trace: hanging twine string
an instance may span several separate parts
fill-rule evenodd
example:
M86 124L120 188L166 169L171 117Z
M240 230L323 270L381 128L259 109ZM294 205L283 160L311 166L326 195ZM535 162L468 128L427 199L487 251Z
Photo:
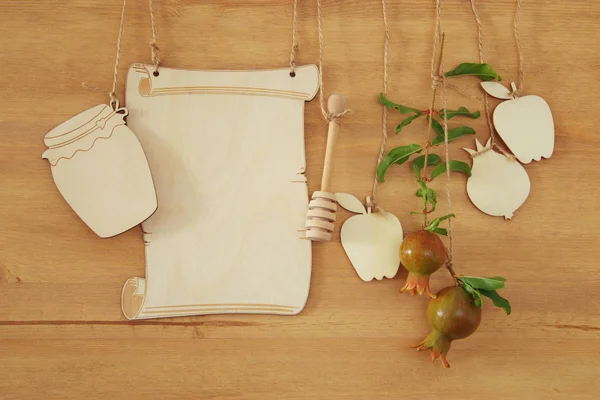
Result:
M387 19L387 0L381 0L382 8L382 14L385 31L384 47L383 68L383 92L385 96L387 93L387 88L388 72L387 68L388 64L389 48L390 36L389 27ZM377 160L376 168L381 162L384 156L387 140L387 107L383 105L382 108L382 137L380 151ZM372 195L370 199L371 204L367 206L377 207L377 198L376 194L378 183L377 174L375 173L374 183L373 184Z
M519 60L519 83L517 87L517 94L523 90L524 84L524 58L520 41L519 31L520 15L522 0L517 0L514 20L514 34Z
M441 34L441 0L436 0L436 22L433 45L431 69L432 89L432 98L429 110L430 115L426 137L424 160L424 168L421 168L420 179L427 180L427 176L426 174L428 163L429 151L432 144L431 138L433 115L435 107L436 93L439 82L443 77L441 75L441 64L444 42L444 35ZM441 41L441 48L438 56L438 47ZM425 222L427 221L426 214L425 216Z
M490 145L480 152L475 154L474 156L480 155L495 148L508 158L513 156L507 152L496 144L496 136L494 126L493 126L489 101L489 96L486 91L484 94L484 100L487 124L490 132ZM485 63L484 49L483 44L482 24L480 16L477 9L475 0L470 0L471 8L477 27L477 35L480 63Z
M444 112L443 122L444 130L445 158L446 168L446 190L448 209L448 213L451 215L452 211L451 188L450 179L451 181L450 166L449 143L448 134L447 116ZM448 218L448 236L449 244L447 252L447 258L446 265L452 276L456 279L456 274L453 268L453 243L452 222L452 218ZM446 109L446 83L445 79L442 79L442 106L445 111ZM441 62L442 68L443 70L443 62Z
M297 25L297 6L298 0L293 0L293 10L292 33L292 45L290 55L290 64L289 62L290 70L290 76L295 78L295 65L296 65L295 61L296 53L298 49L298 45L296 37Z
M116 86L118 78L118 71L120 58L122 38L124 29L124 20L127 0L123 0L123 4L121 14L120 23L117 41L115 61L113 72L113 79L111 91L109 93L110 100L109 105L115 110L119 108L119 102L116 96ZM151 51L152 61L154 65L154 75L158 77L158 67L160 63L160 52L158 47L156 44L156 33L153 0L149 0L149 7L151 24L152 34Z
M119 31L117 41L115 63L113 73L113 79L112 88L109 94L110 101L109 104L115 110L119 107L119 103L115 93L118 75L118 68L120 59L121 43L124 25L124 21L126 5L126 0L123 1Z
M343 116L347 114L350 110L347 109L340 113L334 114L330 114L325 107L324 100L323 70L323 40L322 17L322 0L317 0L317 24L318 28L319 48L319 101L322 114L325 120L329 122L333 121L339 124Z
M442 109L447 110L446 99L446 83L441 71L443 71L443 51L445 35L441 31L441 0L436 0L436 24L433 49L432 62L432 68L431 72L433 97L431 109L433 113L436 90L440 81L442 84ZM448 131L447 116L444 112L443 120L446 170L446 191L448 207L448 213L452 214L451 188L450 181L450 161ZM456 274L453 268L453 234L451 217L448 220L448 238L449 242L447 252L446 266L456 283ZM423 171L427 170L427 153L426 151ZM428 144L431 145L430 140L430 135L428 132ZM437 48L441 43L441 47L439 51L439 56Z
M148 0L152 34L152 40L150 44L151 50L151 56L152 62L154 66L154 75L158 77L158 68L161 60L160 55L160 50L156 42L156 31L154 13L154 9L153 0Z
M471 6L472 11L477 25L477 33L479 53L479 57L480 63L485 63L485 60L483 46L482 27L482 23L476 7L475 0L470 0ZM489 96L486 91L484 94L484 100L486 115L487 122L490 133L491 147L495 146L495 133L491 117L491 114L489 102Z
M438 48L441 36L441 0L436 0L436 23L434 35L434 39L432 55L431 62L431 68L432 88L435 90L437 87L440 78L438 70L440 65L436 65L436 58L438 54ZM435 98L435 91L434 96ZM433 106L432 111L433 113Z

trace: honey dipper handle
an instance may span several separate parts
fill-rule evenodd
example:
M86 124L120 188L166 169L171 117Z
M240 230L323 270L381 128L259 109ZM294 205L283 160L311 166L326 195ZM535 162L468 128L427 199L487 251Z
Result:
M326 149L323 172L321 184L321 191L326 192L331 192L331 184L332 170L334 147L337 140L340 125L339 122L339 118L330 120L328 130ZM334 116L343 113L346 108L346 97L338 94L332 94L328 100L328 108L329 114Z

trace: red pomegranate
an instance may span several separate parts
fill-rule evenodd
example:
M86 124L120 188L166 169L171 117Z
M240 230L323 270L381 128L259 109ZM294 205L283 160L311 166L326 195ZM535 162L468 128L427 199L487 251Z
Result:
M421 295L424 293L433 299L435 295L431 293L429 286L429 279L431 274L439 269L444 263L446 259L446 250L443 243L437 234L425 230L421 230L408 235L403 241L400 248L400 258L402 265L409 271L406 282L401 291L407 291L413 295L417 293Z
M431 349L431 356L433 362L439 357L446 368L451 367L446 357L453 340L466 338L475 332L479 325L481 320L481 309L475 305L472 296L464 289L460 286L450 286L439 291L436 298L430 300L428 307L428 319L433 329L431 333L420 343L414 346L418 351L422 350Z

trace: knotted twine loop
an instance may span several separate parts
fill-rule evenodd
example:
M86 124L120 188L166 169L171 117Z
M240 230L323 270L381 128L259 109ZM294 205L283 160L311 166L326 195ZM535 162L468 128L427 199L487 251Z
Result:
M328 113L326 115L326 117L325 117L328 122L334 122L340 125L342 117L351 111L349 109L345 109L343 112L334 114Z
M115 94L118 75L118 69L120 58L121 44L123 32L124 25L124 21L126 5L127 0L123 0L123 4L121 14L120 25L118 34L116 51L115 62L113 72L113 77L112 88L109 94L109 105L116 111L118 108L118 100Z
M436 10L435 8L436 16L436 23L434 33L432 54L431 61L431 70L432 88L436 90L440 78L438 72L436 68L436 58L438 54L438 48L441 37L441 1L436 0Z
M442 108L447 110L446 99L446 88L445 79L441 77L439 71L444 71L443 62L443 55L440 51L439 58L439 68L436 68L436 62L437 50L440 40L443 40L441 30L441 0L436 0L436 23L432 59L432 68L431 72L432 82L432 87L434 92L441 80L442 86ZM446 191L448 207L448 213L452 214L451 188L450 181L450 165L449 146L447 116L445 112L443 119L446 171ZM447 255L446 266L453 278L456 280L456 275L453 269L453 256L454 252L453 245L453 234L451 218L448 218L448 238L449 244L447 250ZM425 161L425 170L427 166L427 162Z
M444 137L445 152L446 176L446 192L448 208L448 213L452 215L451 186L450 162L449 147L447 113L444 113L443 117ZM449 244L447 252L447 260L446 265L454 277L452 266L453 254L453 243L452 222L452 218L448 218L448 236ZM447 109L446 100L446 88L445 79L442 79L442 107L445 111ZM443 60L441 62L441 70L444 71Z
M293 9L292 32L292 44L290 54L290 64L289 62L290 70L290 76L295 78L295 68L296 64L295 61L296 53L298 50L298 45L296 37L297 25L297 6L298 0L293 0Z
M439 84L444 78L442 75L432 74L431 76L432 80L432 84L431 86L433 90L436 90L438 88Z
M515 94L517 95L523 90L525 78L524 73L524 58L520 41L519 29L520 17L520 13L522 5L522 0L517 0L516 3L515 15L513 23L514 30L514 34L517 50L519 61L519 82Z
M154 75L158 77L158 69L161 59L160 54L160 50L156 42L156 31L154 13L154 7L153 0L148 0L150 17L151 22L152 40L150 44L151 52L151 56L152 62L154 66Z
M490 146L488 147L487 147L482 150L475 153L471 155L473 159L474 158L477 157L486 153L492 150L492 147Z
M113 72L113 77L112 88L109 94L109 104L116 112L119 108L119 102L116 95L116 86L118 78L118 69L120 60L121 46L124 27L124 22L127 0L123 0L123 4L121 13L119 31L117 40L115 62ZM154 67L154 75L158 77L158 69L160 62L160 50L156 43L156 33L153 0L149 0L149 9L151 22L152 38L152 42L150 43L152 60Z
M350 111L349 109L346 109L342 112L338 114L330 114L325 107L324 102L323 68L323 40L322 17L322 0L317 0L317 24L318 28L319 48L319 72L318 76L319 80L319 101L322 114L325 121L330 122L335 122L340 124L340 119Z
M383 158L385 151L388 137L387 132L387 107L382 104L382 136L379 155L378 154L373 185L371 196L368 197L367 206L378 211L384 211L378 207L377 195L376 195L378 183L377 174L377 169ZM384 30L385 34L384 39L383 70L383 94L387 96L388 65L389 51L390 33L387 18L387 0L381 0L382 11L382 15L384 26Z

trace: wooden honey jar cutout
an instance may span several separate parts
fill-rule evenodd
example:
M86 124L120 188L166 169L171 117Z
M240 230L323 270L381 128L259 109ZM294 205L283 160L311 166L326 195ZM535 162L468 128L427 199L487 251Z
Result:
M126 231L139 224L153 214L157 208L157 199L148 163L143 150L136 136L125 124L124 118L128 115L127 108L118 108L118 103L114 103L114 107L103 104L98 105L81 113L53 129L45 135L44 141L48 148L41 156L50 162L53 179L62 196L83 221L99 236L105 238L114 236Z
M308 202L308 191L305 174L304 125L304 104L317 94L317 68L313 65L295 67L295 77L291 78L289 69L242 71L219 71L185 70L161 67L159 76L153 76L153 65L134 64L127 73L126 96L130 113L128 123L136 132L146 152L155 183L160 207L143 225L146 260L146 276L130 278L122 289L122 310L127 319L140 319L222 313L298 314L303 308L309 292L311 270L311 241L305 240L299 232L304 227Z

